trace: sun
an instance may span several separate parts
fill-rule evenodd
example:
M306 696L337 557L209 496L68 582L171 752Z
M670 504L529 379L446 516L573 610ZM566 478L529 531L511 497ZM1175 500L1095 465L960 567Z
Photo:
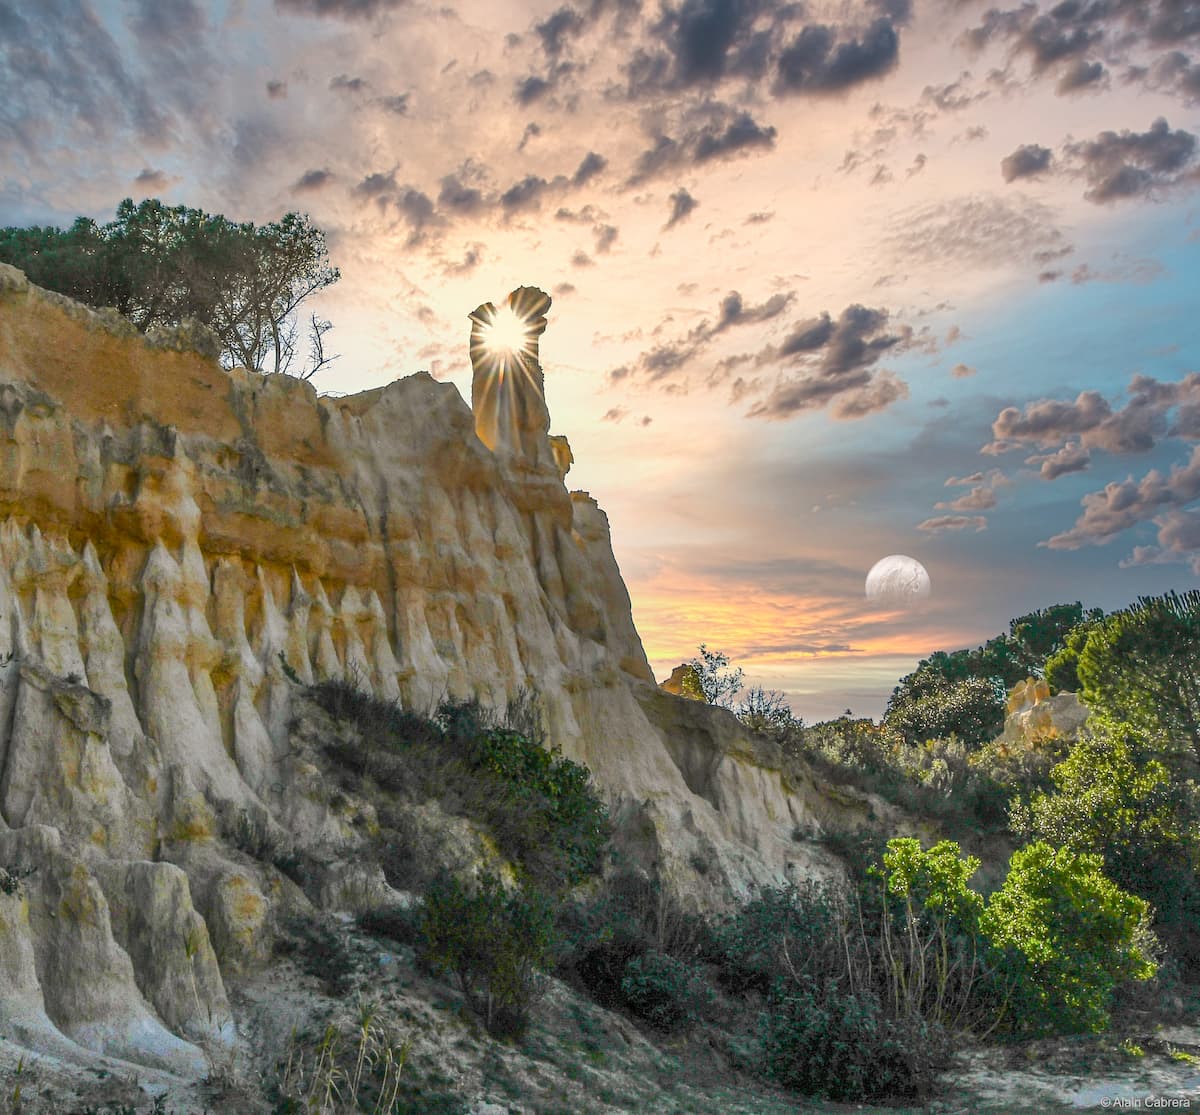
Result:
M482 340L488 351L495 356L500 357L533 355L536 334L529 322L516 314L510 306L506 305L495 310L489 321L483 323Z

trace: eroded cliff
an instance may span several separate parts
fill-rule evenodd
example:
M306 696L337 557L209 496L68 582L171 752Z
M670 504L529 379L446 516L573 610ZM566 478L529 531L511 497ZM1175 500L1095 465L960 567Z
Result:
M348 398L319 398L308 383L221 367L169 332L149 343L123 322L30 286L19 272L0 266L0 864L36 869L17 892L0 895L0 1027L32 1048L80 1059L102 1055L189 1075L202 1071L206 1053L236 1040L224 981L268 957L273 918L309 904L345 905L348 878L377 889L385 884L361 859L360 829L334 804L294 733L305 683L336 677L423 712L445 697L473 696L498 709L528 689L538 693L549 738L592 770L618 821L618 840L644 867L705 904L719 904L760 884L827 869L818 852L795 837L819 828L823 805L812 785L791 782L730 715L656 689L611 548L607 518L588 494L566 490L570 448L550 433L535 347L503 375L475 352L474 414L454 388L421 373ZM303 893L279 872L236 853L225 838L236 823L285 838L328 865L325 881Z

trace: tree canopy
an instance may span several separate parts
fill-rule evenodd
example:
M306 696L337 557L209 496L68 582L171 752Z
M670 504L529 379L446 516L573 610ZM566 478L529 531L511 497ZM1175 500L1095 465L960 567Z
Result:
M1079 655L1077 667L1081 698L1093 709L1142 729L1156 746L1169 753L1189 748L1200 763L1200 589L1178 594L1172 591L1158 597L1141 597L1134 605L1116 612L1091 630Z
M95 307L114 307L143 332L156 325L177 325L191 318L211 328L222 343L222 363L262 371L287 372L308 378L331 360L324 352L324 337L331 324L312 314L306 328L310 349L307 361L298 353L304 330L297 320L297 310L307 298L337 281L341 273L330 263L324 233L304 214L290 213L262 227L182 206L168 207L156 198L136 203L126 198L117 208L115 220L104 225L80 216L70 228L38 227L0 229L0 260L22 269L32 282Z

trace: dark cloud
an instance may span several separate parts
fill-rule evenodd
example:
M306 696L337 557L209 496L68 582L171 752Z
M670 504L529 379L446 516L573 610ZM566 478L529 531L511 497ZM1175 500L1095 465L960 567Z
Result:
M1084 196L1096 203L1151 196L1180 184L1197 158L1197 136L1182 129L1172 130L1164 118L1158 118L1145 133L1104 131L1091 140L1066 144L1063 149L1075 172L1081 174L1090 185Z
M619 236L619 231L617 227L612 225L597 225L593 230L595 237L595 254L605 254L609 252Z
M382 172L375 172L365 176L354 189L356 195L366 198L376 198L385 197L395 192L396 188L395 169L386 173Z
M570 7L564 6L555 11L550 17L535 26L535 30L547 55L553 58L561 53L567 40L579 34L586 25L586 20L581 13Z
M1155 468L1136 482L1131 475L1124 481L1108 483L1101 491L1086 494L1081 501L1083 511L1070 529L1054 536L1040 544L1052 549L1074 550L1086 545L1104 544L1119 534L1142 523L1184 508L1200 497L1200 447L1196 447L1186 464L1173 467L1166 477Z
M689 217L700 203L685 188L681 187L670 196L671 209L668 221L663 228L670 229Z
M547 192L552 188L552 184L544 178L534 175L528 175L500 195L499 204L504 211L510 214L539 209Z
M537 75L530 75L519 80L514 89L514 98L521 106L527 106L539 100L549 91L551 86L548 80Z
M985 516L943 515L927 519L918 524L916 529L929 533L941 533L949 531L962 531L970 526L978 533L987 529L987 520Z
M346 74L339 74L330 80L329 85L330 90L355 94L362 92L369 86L369 82L364 78L356 76L352 77Z
M46 0L23 11L8 3L0 3L0 107L4 127L29 154L41 154L50 139L46 130L48 120L61 120L79 128L94 143L128 130L144 144L161 145L169 139L173 125L169 110L137 74L128 69L117 44L91 8L68 0Z
M795 369L781 376L765 399L750 408L749 416L775 419L788 418L803 411L827 407L836 418L858 418L883 409L909 394L907 384L889 372L875 372L873 366L888 351L904 345L911 339L911 330L904 326L889 332L889 313L855 304L846 308L835 321L829 313L798 323L780 345L767 347L755 356L756 365L785 362Z
M749 113L735 110L718 102L706 102L692 110L691 118L681 124L678 138L662 133L655 136L654 145L643 152L636 161L630 184L638 184L657 175L673 172L678 169L700 166L711 161L732 158L757 150L768 151L775 146L776 128L759 124Z
M578 187L586 184L604 171L608 164L608 160L597 152L589 151L582 161L572 177L572 185Z
M759 211L748 214L744 221L745 224L759 224L766 223L774 219L775 215L774 211Z
M466 185L458 175L447 175L441 179L438 200L439 207L461 215L472 215L484 208L486 204L481 190L473 186Z
M1108 72L1102 63L1095 61L1090 62L1083 59L1076 59L1063 73L1056 86L1056 92L1063 95L1105 84Z
M836 28L817 24L807 26L779 55L775 90L787 93L810 92L838 92L888 73L898 62L899 36L892 21L881 17L859 38L848 38L840 41Z
M580 268L589 267L594 265L594 261L587 253L580 249L575 251L572 256L571 263L573 267Z
M1001 411L992 427L994 440L983 448L984 454L997 455L1021 448L1053 449L1074 446L1077 454L1084 450L1101 450L1116 454L1144 453L1153 449L1160 439L1171 436L1200 441L1200 373L1190 373L1178 382L1163 382L1141 374L1133 377L1127 390L1128 402L1117 410L1096 391L1082 391L1074 401L1040 400L1019 409L1011 406ZM1066 453L1042 473L1049 478L1059 464L1073 458ZM1044 463L1050 457L1039 457L1026 463Z
M1050 149L1036 144L1021 145L1001 161L1001 170L1004 180L1010 183L1019 179L1033 177L1044 173L1050 169L1054 155Z
M468 245L461 260L446 265L445 269L446 273L458 275L467 274L475 270L483 261L485 253L485 247L483 243L476 242Z
M275 7L277 11L293 14L346 19L367 19L404 6L408 0L275 0Z
M405 93L378 97L374 102L388 112L393 114L402 116L407 115L410 95Z
M278 80L269 80L266 85L267 94L270 99L284 99L287 97L288 85L286 81Z
M154 191L162 191L168 188L175 180L161 170L147 167L142 169L134 179L134 184L142 189Z
M1160 57L1152 67L1142 68L1133 76L1155 90L1175 94L1190 105L1200 101L1200 62L1193 62L1190 56L1180 51L1171 51Z
M303 174L292 187L294 192L303 192L317 190L329 184L334 178L333 173L327 169L310 169Z
M843 24L809 23L793 34L793 27L805 14L804 5L783 0L684 0L678 7L665 5L661 18L648 26L649 38L633 51L624 68L627 98L652 100L693 89L710 89L732 78L752 84L768 82L776 94L836 93L881 76L893 68L898 58L899 29L912 16L909 0L869 0L875 19ZM860 7L859 15L870 15Z
M956 112L989 95L987 90L972 90L968 85L971 74L965 71L953 82L940 85L926 85L922 92L921 101L931 105L942 112Z

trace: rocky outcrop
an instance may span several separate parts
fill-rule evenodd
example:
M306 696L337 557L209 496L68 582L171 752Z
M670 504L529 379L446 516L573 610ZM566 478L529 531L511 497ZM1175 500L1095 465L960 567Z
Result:
M222 368L182 344L153 347L121 322L30 286L19 272L0 265L0 864L36 867L25 894L0 897L0 971L10 976L0 1021L38 1048L80 1049L190 1074L232 1034L223 980L268 958L275 918L310 901L342 903L360 837L295 739L296 696L313 680L340 679L423 712L446 696L475 697L498 710L531 689L539 693L547 733L569 757L587 763L611 803L625 846L679 889L719 905L762 884L824 869L823 860L795 838L820 826L814 789L795 786L729 714L661 692L654 684L610 543L608 520L592 499L563 485L572 457L565 439L550 437L536 344L550 299L526 287L509 300L530 322L529 341L514 358L487 351L485 305L473 316L474 414L454 388L423 373L353 396L329 400L298 380ZM289 843L327 870L304 894L278 871L236 851L242 828L271 845Z
M1035 747L1053 740L1074 740L1090 712L1075 693L1065 692L1053 695L1044 679L1029 678L1014 685L1007 696L1005 725L1001 739L1007 743L1019 743Z

